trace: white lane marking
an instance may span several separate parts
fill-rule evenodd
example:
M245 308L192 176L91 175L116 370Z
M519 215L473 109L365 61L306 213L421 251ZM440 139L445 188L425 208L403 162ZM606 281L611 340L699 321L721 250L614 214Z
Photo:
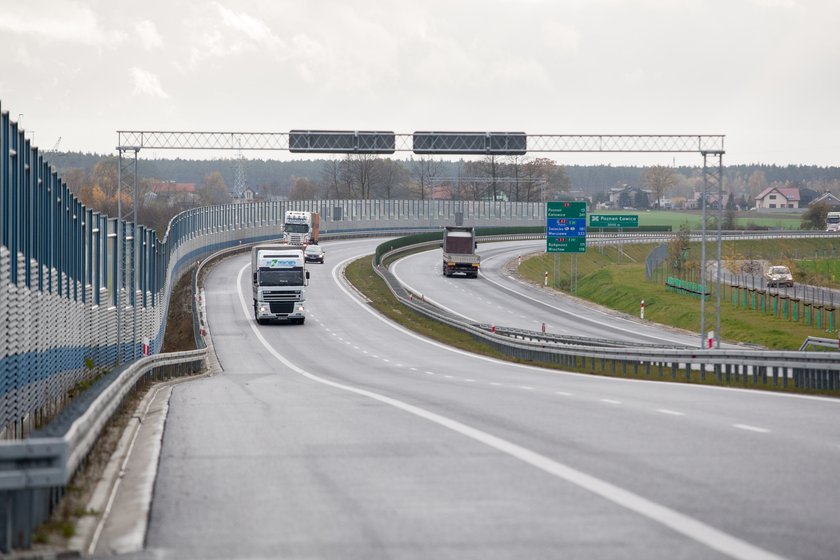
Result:
M621 401L610 399L603 398L599 400L604 403L613 404L622 404Z
M470 382L473 383L477 381L474 379L470 379L469 378L465 379L466 382Z
M566 371L562 370L550 370L533 366L525 365L474 354L422 337L390 320L381 315L347 289L339 279L340 271L350 262L359 257L350 257L336 264L331 271L333 279L338 288L352 301L375 319L412 338L440 349L475 359L503 365L512 368L519 368L532 372L537 372L581 378L593 383L611 383L650 384L647 380L627 378L619 378ZM818 401L840 405L840 399L836 398L759 390L710 385L660 382L678 386L689 391L713 391L736 392L740 395L749 395L759 398L801 399Z
M451 379L454 377L451 375L444 375L445 378Z
M387 363L390 363L390 360L385 358L383 358L383 361Z
M452 419L405 402L375 392L328 380L313 374L295 365L271 346L251 319L251 312L242 291L242 277L246 268L251 267L249 262L240 271L237 281L237 289L243 313L252 332L269 353L290 370L317 383L372 399L433 423L478 442L588 491L626 509L652 520L712 549L739 560L781 560L781 557L688 516L603 480L573 468L509 441Z
M546 306L559 312L574 316L576 312L561 308L549 303L530 296L523 292L514 289L499 282L494 280L485 274L484 279L504 290L524 298ZM606 318L605 321L599 321L592 317L587 317L595 324L605 325L608 323L610 328L616 330L629 334L638 334L637 327L630 326L629 328L621 327L616 324L619 319L600 309L591 309L590 313L594 314L596 313ZM672 339L660 333L656 333L650 336L655 336L657 339L671 343L684 344L686 341ZM493 260L498 257L494 256L482 260L486 262ZM625 324L631 324L631 321L620 319Z
M769 433L770 431L769 429L743 424L733 424L732 426L736 428L748 431L759 433Z
M681 412L668 409L657 409L657 412L664 414L676 416L684 416L685 414Z
M429 375L437 375L434 372L428 371L423 372Z
M572 394L567 392L561 391L556 391L555 393L556 395L567 396L572 396Z
M412 371L416 371L414 372L418 371L418 369L414 367L413 367L408 368Z
M491 382L490 385L495 386L501 386L504 384L497 382Z
M519 388L526 390L532 390L535 389L531 386L519 386Z

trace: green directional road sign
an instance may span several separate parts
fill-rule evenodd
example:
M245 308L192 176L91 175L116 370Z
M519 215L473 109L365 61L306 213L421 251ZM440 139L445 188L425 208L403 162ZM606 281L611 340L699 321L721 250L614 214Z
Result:
M546 251L549 253L586 253L586 239L585 235L580 237L547 237L547 247Z
M546 210L546 251L550 253L577 253L586 251L586 203L573 201L559 201L557 202L548 202Z
M603 228L607 229L624 228L638 228L638 215L593 214L589 216L589 227L594 228Z

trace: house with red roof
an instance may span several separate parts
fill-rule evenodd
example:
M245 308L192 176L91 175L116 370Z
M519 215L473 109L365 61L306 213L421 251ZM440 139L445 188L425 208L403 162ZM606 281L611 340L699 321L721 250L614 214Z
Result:
M756 205L756 210L769 209L794 209L799 208L800 198L800 193L798 188L790 188L768 187L755 197Z
M198 199L195 183L181 183L173 181L162 181L151 183L149 192L146 196L147 199L154 200L165 201L167 205L174 206L177 204L185 204L196 203Z

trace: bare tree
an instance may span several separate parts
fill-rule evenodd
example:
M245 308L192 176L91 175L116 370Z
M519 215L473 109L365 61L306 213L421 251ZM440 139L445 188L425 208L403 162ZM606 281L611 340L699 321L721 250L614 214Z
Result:
M322 179L325 189L325 193L328 198L340 198L340 183L341 171L340 162L334 159L325 161L322 171Z
M521 193L520 180L523 174L523 167L526 161L525 156L519 155L513 155L508 158L509 175L512 177L513 181L509 195L511 200L518 202L522 200Z
M661 208L661 199L666 192L677 184L678 178L676 174L672 168L664 166L654 166L647 169L644 174L643 178L644 184L651 189L655 197L657 208Z
M347 161L349 168L349 174L354 184L361 199L369 199L371 190L373 170L376 163L376 156L369 154L351 154L347 156Z
M498 180L500 177L500 164L495 155L489 155L485 157L483 166L486 174L490 179L490 187L492 199L494 201L499 200L498 189Z
M410 161L412 165L412 172L415 179L415 184L419 192L420 200L425 200L427 191L430 187L431 181L440 174L441 162L429 156L421 156L416 160L412 157Z
M404 189L407 182L407 170L400 164L391 159L384 158L375 160L375 164L372 171L373 181L372 190L375 192L376 196L390 200L394 198L396 193L400 192Z
M289 190L289 200L311 200L317 198L318 190L318 186L315 182L308 178L302 177L292 177L292 184Z

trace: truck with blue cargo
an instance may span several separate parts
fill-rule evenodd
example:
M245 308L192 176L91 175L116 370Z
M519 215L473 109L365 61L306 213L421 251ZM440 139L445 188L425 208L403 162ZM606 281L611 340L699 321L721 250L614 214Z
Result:
M251 248L251 266L254 316L257 323L262 324L272 321L285 321L302 325L305 321L305 288L308 284L309 272L306 268L303 249L281 244L259 244Z

